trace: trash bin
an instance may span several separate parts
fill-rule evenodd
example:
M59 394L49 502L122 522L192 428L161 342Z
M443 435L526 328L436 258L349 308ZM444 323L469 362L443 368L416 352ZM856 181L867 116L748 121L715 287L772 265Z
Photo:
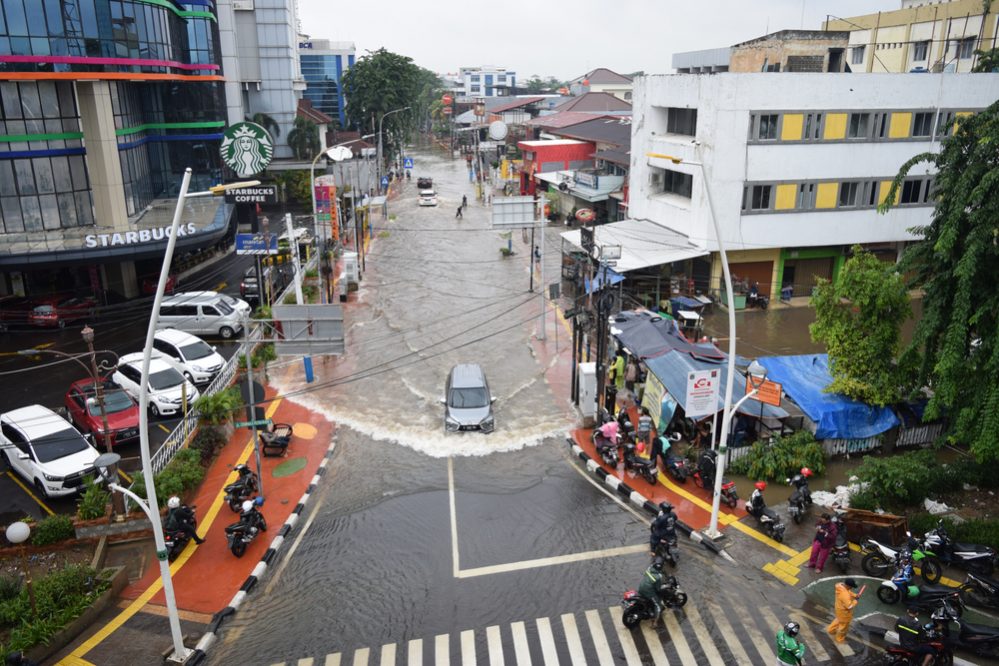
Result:
M907 519L903 516L888 514L881 514L874 512L856 509L848 509L844 520L848 541L858 544L869 538L890 546L900 546L906 543Z

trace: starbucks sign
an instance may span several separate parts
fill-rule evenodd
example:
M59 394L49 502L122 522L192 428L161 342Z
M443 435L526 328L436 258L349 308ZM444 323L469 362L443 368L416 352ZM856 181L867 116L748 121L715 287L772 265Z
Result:
M270 164L273 154L273 143L269 134L264 128L257 124L250 122L241 122L230 126L224 132L220 152L223 162L241 178L249 177L261 172Z

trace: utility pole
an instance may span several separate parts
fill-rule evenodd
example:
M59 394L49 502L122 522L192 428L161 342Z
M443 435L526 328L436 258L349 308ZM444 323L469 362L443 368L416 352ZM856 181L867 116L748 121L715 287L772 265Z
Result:
M256 423L257 417L257 411L255 391L253 376L253 366L249 336L249 316L243 320L243 341L244 347L243 352L246 359L248 387L248 394L250 410L249 419L251 426L260 496L264 496L263 480L259 440Z
M543 341L546 339L545 322L545 310L546 306L545 297L546 286L545 281L544 258L544 208L546 200L543 194L539 199L539 208L538 215L540 230L540 246L541 250L538 259L540 263L540 284L539 286L541 309L539 325L538 339ZM535 253L533 246L531 252L533 257Z

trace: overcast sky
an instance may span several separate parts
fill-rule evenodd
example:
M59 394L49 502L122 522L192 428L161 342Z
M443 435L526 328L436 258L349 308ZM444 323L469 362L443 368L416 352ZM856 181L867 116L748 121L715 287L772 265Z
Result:
M439 73L456 72L460 66L496 65L516 72L520 82L535 74L567 81L600 66L619 72L670 73L671 53L727 46L782 29L820 29L827 13L848 17L900 8L901 0L570 0L528 1L380 0L376 2L350 2L342 0L298 0L302 32L313 38L354 42L358 57L382 47L410 58L418 65Z

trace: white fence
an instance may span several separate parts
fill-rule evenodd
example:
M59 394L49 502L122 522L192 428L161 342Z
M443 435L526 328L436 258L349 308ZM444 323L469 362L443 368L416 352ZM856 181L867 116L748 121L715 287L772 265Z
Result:
M925 447L934 443L940 436L944 430L945 424L940 422L908 428L899 428L898 437L894 447L899 448Z
M877 435L872 437L860 439L830 439L820 440L826 455L830 457L840 455L869 452L882 447L882 435Z

